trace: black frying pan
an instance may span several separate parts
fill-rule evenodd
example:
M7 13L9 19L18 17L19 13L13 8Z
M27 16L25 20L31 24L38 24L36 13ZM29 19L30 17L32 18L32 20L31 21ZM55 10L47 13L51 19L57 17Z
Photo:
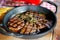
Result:
M29 5L27 6L17 7L14 9L8 12L5 16L3 20L3 24L0 24L0 26L5 26L3 28L6 30L2 30L2 27L0 27L0 33L11 36L13 36L25 38L37 38L42 36L46 34L52 30L52 28L53 30L55 26L57 21L55 14L57 12L54 13L51 11L45 8L40 6L35 6ZM46 27L46 28L40 30L42 31L34 35L33 34L29 35L23 35L11 32L8 28L7 25L8 20L12 17L11 16L17 15L15 14L20 13L22 13L27 11L31 11L29 10L35 11L39 13L41 13L41 12L45 14L48 20L52 20L53 22L51 27L49 28ZM56 6L56 8L57 8L57 7Z

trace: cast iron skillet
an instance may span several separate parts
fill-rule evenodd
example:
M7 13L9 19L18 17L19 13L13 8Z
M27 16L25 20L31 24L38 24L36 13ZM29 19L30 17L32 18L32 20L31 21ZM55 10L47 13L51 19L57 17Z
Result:
M11 36L13 36L25 38L37 38L42 36L46 34L52 30L55 26L57 21L55 14L51 11L43 7L39 6L35 6L29 5L30 6L26 6L18 7L8 12L5 16L3 20L3 24L0 24L0 26L5 26L3 27L5 30L3 32L2 27L0 27L1 31L0 29L0 33ZM41 13L41 12L45 14L46 15L48 20L52 20L53 22L51 27L49 28L45 28L40 30L42 31L34 35L33 34L29 35L23 35L11 32L8 28L7 25L8 20L10 19L13 14L13 16L16 15L18 13L22 13L28 11L32 10L30 11L37 11L35 12Z

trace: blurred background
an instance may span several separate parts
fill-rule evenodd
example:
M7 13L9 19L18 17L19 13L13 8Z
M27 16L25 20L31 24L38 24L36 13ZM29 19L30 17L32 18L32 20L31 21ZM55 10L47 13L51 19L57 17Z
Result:
M55 3L58 7L58 13L60 13L60 0L42 0L45 1L51 1Z

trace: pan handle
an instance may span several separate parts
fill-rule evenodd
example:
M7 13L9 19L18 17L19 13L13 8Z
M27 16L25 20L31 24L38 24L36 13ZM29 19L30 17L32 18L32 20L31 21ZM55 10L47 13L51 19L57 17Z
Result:
M50 4L55 6L56 8L55 15L57 12L57 5L54 3L50 1L44 1Z
M3 27L3 24L0 24L0 33L8 36L14 36L14 34L6 31Z

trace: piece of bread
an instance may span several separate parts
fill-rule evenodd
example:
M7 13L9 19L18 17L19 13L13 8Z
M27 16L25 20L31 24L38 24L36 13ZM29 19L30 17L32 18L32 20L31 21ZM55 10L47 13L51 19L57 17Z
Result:
M14 7L7 7L3 8L0 8L0 24L1 22L3 19L3 18L7 12L13 8Z

